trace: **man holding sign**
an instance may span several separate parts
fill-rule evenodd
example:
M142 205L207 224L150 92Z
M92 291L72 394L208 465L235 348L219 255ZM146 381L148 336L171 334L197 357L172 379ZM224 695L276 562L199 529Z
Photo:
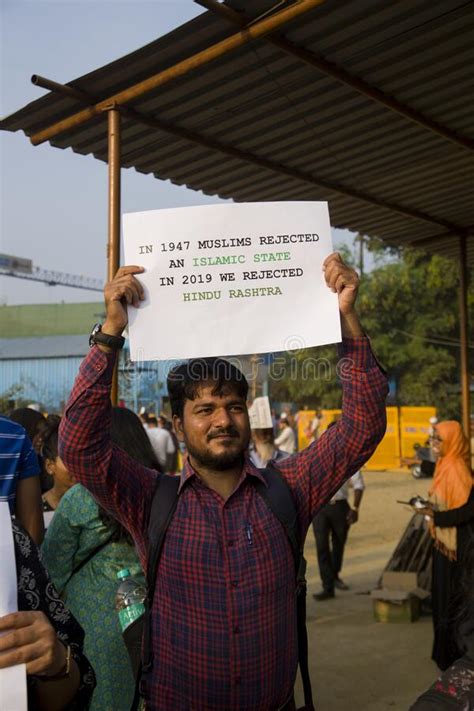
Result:
M296 631L294 562L285 532L254 485L266 479L250 462L247 455L250 431L246 402L248 385L241 371L218 357L189 361L171 371L168 381L175 430L187 447L189 457L181 476L177 507L167 531L158 569L156 586L151 608L151 647L154 661L145 686L146 707L154 711L232 711L294 709L293 689L298 661ZM156 474L135 462L110 442L110 390L115 354L128 319L126 307L138 307L145 294L140 279L142 267L130 266L119 269L115 278L105 286L106 322L82 365L62 421L60 454L70 472L131 532L145 567L147 558L147 529ZM339 373L343 388L343 414L338 423L307 449L278 463L278 469L290 489L297 509L300 540L304 539L314 515L371 455L385 432L386 377L376 362L355 311L355 303L359 282L357 274L335 253L325 259L323 269L327 287L338 295L343 341Z

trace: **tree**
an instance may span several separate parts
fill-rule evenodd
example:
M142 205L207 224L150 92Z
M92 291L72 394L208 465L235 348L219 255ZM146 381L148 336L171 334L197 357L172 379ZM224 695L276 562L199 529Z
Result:
M369 241L365 247L376 252L375 267L362 280L358 306L363 324L371 338L375 352L396 386L396 403L400 405L435 405L443 418L460 417L459 363L460 359L458 271L455 261L409 249L400 251L399 257L391 250L385 252L385 258L378 241ZM335 375L335 348L325 347L281 354L280 361L283 365L279 378L272 378L274 369L270 369L270 393L273 400L292 401L298 406L335 407L340 406L340 390ZM469 322L474 323L474 293L471 286L468 298ZM312 377L308 362L319 364L313 372L317 377ZM355 257L346 253L342 255L353 264Z
M336 348L332 346L311 348L277 354L269 368L270 396L272 400L277 401L293 402L300 407L307 406L314 408L339 408L341 403L341 390L336 378Z
M8 412L15 407L19 407L26 406L26 401L22 400L19 400L19 396L22 394L23 388L22 384L17 384L12 386L5 391L0 395L0 414L8 415Z

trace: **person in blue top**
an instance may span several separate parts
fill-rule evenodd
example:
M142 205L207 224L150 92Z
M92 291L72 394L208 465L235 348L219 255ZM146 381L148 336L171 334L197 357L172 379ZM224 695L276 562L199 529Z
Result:
M0 415L0 501L8 502L11 513L26 529L37 545L41 543L44 533L43 518L41 500L40 469L35 451L25 429L17 423L4 416Z

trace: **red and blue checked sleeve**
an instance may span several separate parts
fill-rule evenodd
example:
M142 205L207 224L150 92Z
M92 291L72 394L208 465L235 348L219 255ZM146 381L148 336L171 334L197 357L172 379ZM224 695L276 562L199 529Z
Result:
M156 473L131 458L111 441L111 405L110 394L115 353L106 353L94 346L82 363L62 419L59 432L59 453L67 469L91 492L98 502L128 529L135 541L143 564L146 545L145 534Z
M385 402L388 391L387 378L373 355L368 338L362 337L351 339L344 339L339 349L339 360L337 364L337 374L342 384L342 414L340 420L307 448L295 455L279 462L278 466L293 491L298 509L302 540L313 517L322 506L327 503L344 482L360 469L373 453L384 435L386 427L386 415Z

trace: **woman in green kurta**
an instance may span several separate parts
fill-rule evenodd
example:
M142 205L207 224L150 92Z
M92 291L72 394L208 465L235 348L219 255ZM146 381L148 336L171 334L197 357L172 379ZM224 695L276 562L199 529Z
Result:
M43 558L51 577L61 596L86 632L84 650L96 673L97 685L90 708L99 711L129 711L133 697L134 682L129 659L122 637L117 614L114 608L114 597L118 586L117 573L121 568L129 568L132 576L143 581L143 575L134 547L126 541L108 542L112 536L109 526L104 524L99 515L99 508L92 496L82 485L76 484L64 495L49 526L43 546ZM74 570L98 548L98 552L91 558L74 575Z
M144 578L134 546L127 533L97 505L91 494L82 485L76 484L63 496L47 532L42 549L44 560L54 584L86 632L84 650L96 673L97 686L92 699L91 711L129 711L134 695L134 682L127 650L123 641L117 614L114 608L115 594L118 586L117 571L128 567L133 578L144 584ZM125 451L151 468L157 468L157 462L145 432L137 416L121 408L113 408L112 437Z

